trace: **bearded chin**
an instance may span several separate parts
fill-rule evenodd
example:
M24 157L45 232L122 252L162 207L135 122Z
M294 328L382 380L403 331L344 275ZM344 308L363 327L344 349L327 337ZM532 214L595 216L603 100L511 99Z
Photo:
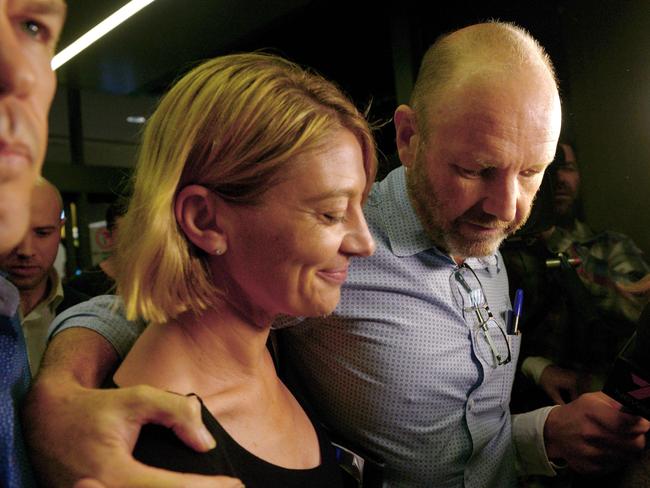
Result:
M460 230L460 222L453 222L450 230L444 237L444 244L448 252L453 256L463 258L491 256L495 254L505 239L513 234L523 226L526 221L525 219L516 223L513 222L504 227L500 235L487 239L473 239L463 234Z
M448 220L445 216L448 212L443 198L440 198L437 189L434 184L429 184L421 165L417 164L412 170L407 171L406 178L408 193L414 208L425 230L432 241L439 249L447 252L452 256L461 258L489 256L495 254L502 242L524 225L529 216L532 204L526 209L526 213L521 219L508 222L500 221L492 215L485 213L482 209L482 204L478 203L462 215L452 220ZM502 229L500 234L487 239L465 234L461 228L462 221Z
M450 254L455 257L465 258L474 257L483 257L495 254L500 245L507 236L504 232L500 237L494 237L490 239L472 239L455 232L447 235L445 240L447 249Z
M452 256L465 258L472 257L482 257L494 255L504 240L513 234L523 226L529 217L530 209L525 216L520 220L507 223L501 223L502 231L500 235L487 239L472 238L463 234L460 229L460 224L463 220L463 218L456 219L451 225L444 237L445 246ZM487 219L482 220L487 223Z
M426 230L436 245L448 252L451 256L462 258L491 256L495 254L504 240L522 227L528 218L530 211L521 219L507 223L495 220L492 216L484 215L477 215L477 208L450 222L445 222L440 217L439 208L429 206L429 210L433 209L433 212L428 212L424 221ZM463 232L461 226L464 221L502 229L500 234L489 238L483 238ZM429 201L431 204L431 198L429 194Z

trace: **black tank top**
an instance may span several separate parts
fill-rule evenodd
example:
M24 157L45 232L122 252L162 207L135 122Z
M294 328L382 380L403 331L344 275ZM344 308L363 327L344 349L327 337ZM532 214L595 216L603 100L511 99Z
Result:
M204 424L217 441L217 448L205 453L199 453L188 447L169 429L161 426L150 424L143 426L133 453L134 457L143 463L151 466L179 472L213 475L224 475L240 479L247 488L266 487L285 487L334 488L343 486L340 469L335 458L334 450L325 432L312 420L319 442L321 457L321 465L308 469L289 469L274 465L257 457L238 444L226 431L201 402L202 416Z

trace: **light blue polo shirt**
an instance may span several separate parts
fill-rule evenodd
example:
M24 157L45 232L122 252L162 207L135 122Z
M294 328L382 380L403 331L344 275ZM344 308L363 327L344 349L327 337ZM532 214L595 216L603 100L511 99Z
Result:
M484 346L473 322L465 320L462 311L453 299L450 278L457 266L451 258L437 250L423 228L407 197L404 168L398 168L374 188L364 211L377 245L376 253L368 259L353 259L339 305L330 317L303 320L301 325L280 331L282 357L297 378L297 385L321 418L339 434L386 462L386 486L439 487L511 487L516 485L515 458L509 403L521 336L509 336L512 362L496 367L477 351ZM470 258L465 261L476 273L483 286L490 309L505 328L505 314L510 308L507 275L499 253L487 258Z

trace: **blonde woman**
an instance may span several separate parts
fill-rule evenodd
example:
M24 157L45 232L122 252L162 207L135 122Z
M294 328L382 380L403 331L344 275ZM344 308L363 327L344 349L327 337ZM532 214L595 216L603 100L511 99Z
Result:
M202 399L204 422L218 442L215 449L203 455L184 447L171 431L153 425L144 428L133 454L145 463L179 471L229 475L241 479L246 486L338 486L341 482L328 440L278 378L266 344L272 322L278 315L313 316L331 313L337 304L350 258L372 254L374 247L361 208L375 176L376 160L372 135L365 119L333 84L281 58L259 53L219 57L195 68L170 89L147 124L135 176L133 197L119 233L117 284L129 318L141 318L150 323L113 377L115 386L148 385L185 395L194 393Z

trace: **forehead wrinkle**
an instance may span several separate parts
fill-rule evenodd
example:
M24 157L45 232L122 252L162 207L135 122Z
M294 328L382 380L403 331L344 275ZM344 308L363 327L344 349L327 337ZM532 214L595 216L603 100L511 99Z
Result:
M439 121L443 123L447 120L453 120L453 116L459 112L464 112L463 116L464 120L489 125L496 119L503 125L504 119L499 112L504 105L516 109L511 114L509 125L515 129L533 124L543 115L555 110L555 104L560 102L556 87L546 69L530 69L520 69L513 73L496 72L491 74L487 72L466 73L454 83L449 85L440 96L429 101L434 117L434 126ZM539 129L552 139L555 131L554 124L544 124ZM547 106L540 112L541 105ZM472 100L471 105L467 100Z
M496 127L504 135L514 139L524 131L533 128L539 133L538 140L542 142L555 142L555 129L553 124L545 123L539 119L550 115L551 109L538 110L538 107L528 108L521 106L510 112L510 117L504 117L498 102L498 98L488 104L479 98L468 110L466 106L460 122L457 115L463 106L457 106L448 111L449 115L447 122L456 118L455 122L473 126L478 130L492 133ZM445 117L441 117L443 124Z
M313 197L311 198L320 200L323 199L341 197L349 196L354 193L352 189L341 188L327 191Z
M449 105L439 111L436 117L430 124L431 130L429 136L433 135L436 131L457 133L459 127L472 129L462 131L467 139L485 138L501 140L501 144L517 144L519 139L525 134L536 133L536 144L551 144L555 147L557 137L554 125L536 121L540 116L539 110L531 113L518 113L514 116L505 118L492 107L479 102L479 106L472 106L468 111L466 105Z
M450 113L438 122L436 129L441 131L441 135L445 140L451 132L460 136L459 141L463 141L470 160L483 167L498 167L504 164L499 158L495 158L494 150L504 154L519 155L526 167L530 168L538 166L545 167L554 159L557 136L554 124L546 122L550 115L545 109L542 114L537 111L528 118L525 109L509 117L505 117L495 109L493 104L484 104L479 101L479 106L472 106L464 112ZM486 153L485 148L491 149Z

